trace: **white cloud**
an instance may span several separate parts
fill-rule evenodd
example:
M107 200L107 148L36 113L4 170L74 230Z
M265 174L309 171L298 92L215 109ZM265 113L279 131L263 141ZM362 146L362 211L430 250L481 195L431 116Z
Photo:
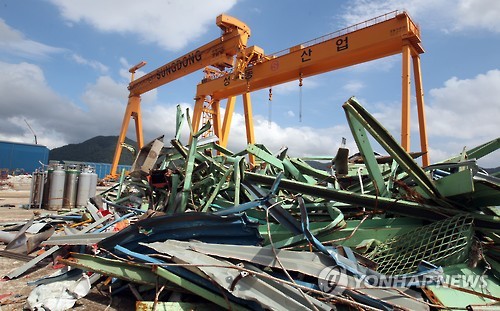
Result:
M42 69L36 65L27 63L12 64L0 62L0 93L3 94L2 117L0 124L0 140L34 143L33 135L24 121L26 119L37 135L39 144L45 145L51 149L70 143L78 143L98 135L115 136L119 134L127 103L128 93L126 84L117 82L108 76L101 76L93 83L88 85L81 98L84 104L83 109L58 94L47 85ZM175 117L175 105L165 105L156 101L141 106L144 137L147 141L165 133L169 139L174 136L175 128L171 126ZM135 139L134 121L130 117L128 137Z
M299 92L301 87L299 84L299 77L297 77L297 80L292 81L280 84L272 87L272 90L274 94L287 94L292 93ZM312 77L303 78L302 85L303 83L302 88L307 89L314 89L321 85L320 78L317 77L319 76L314 76Z
M11 55L23 57L29 59L42 59L47 57L51 54L64 52L64 49L47 45L28 39L20 32L7 25L4 20L0 18L0 50Z
M135 65L130 64L126 58L122 57L121 56L119 61L122 67L119 71L119 75L124 78L124 80L130 82L131 77L131 73L129 71L130 68ZM142 95L141 96L141 103L144 104L154 103L157 99L158 91L158 89L153 89ZM136 71L134 75L134 79L137 79L141 77L146 74L146 72L140 69Z
M14 116L16 117L10 117L3 121L3 127L0 127L0 140L15 142L35 144L34 134L37 136L37 143L46 146L50 148L60 146L67 144L67 141L57 132L45 127L34 117ZM25 122L25 119L33 129L34 135ZM10 132L6 131L3 128L5 127L9 127Z
M128 97L128 93L125 85L117 82L108 76L100 76L94 84L87 86L86 90L82 97L82 99L91 110L100 111L100 114L106 115L111 114L119 114L117 108L121 106L125 106Z
M114 81L110 76L100 76L95 83L88 86L87 87L82 99L88 109L88 114L91 115L94 123L94 135L119 135L126 109L128 97L128 91L125 84ZM168 125L176 123L172 121L171 114L175 117L175 105L167 105L157 102L155 92L149 92L141 97L141 110L144 140L149 140L166 133L171 133L173 138L174 129L170 129ZM128 129L127 136L132 139L136 140L135 126L134 119L128 116ZM145 106L144 102L148 103Z
M157 104L143 110L143 128L146 142L151 140L161 135L165 134L165 139L164 141L166 145L170 145L170 140L175 137L175 127L176 121L177 105L165 105ZM181 133L182 133L180 140L183 144L187 144L189 140L189 128L185 119ZM180 103L180 104L185 115L186 109L192 105L185 103ZM192 109L189 110L192 117ZM135 134L134 136L133 135L135 141Z
M418 1L398 0L389 1L381 0L355 0L347 2L348 4L340 17L345 21L345 26L349 26L395 10L406 10L416 22L430 28L441 29L446 32L453 31L459 31L471 29L488 30L496 33L500 32L500 23L497 22L500 18L500 2L496 0L422 0Z
M125 110L127 93L125 84L119 83L106 76L98 78L95 83L88 85L82 99L87 108L82 109L58 95L46 85L43 73L39 67L28 63L14 64L0 63L0 91L9 105L1 110L3 121L0 125L0 139L32 143L33 136L23 120L27 119L37 135L40 144L44 144L51 148L70 143L77 143L98 135L118 135ZM456 78L449 79L442 88L431 90L426 111L430 144L431 161L435 162L460 152L464 146L470 148L494 138L500 129L495 117L499 115L500 104L498 92L494 86L500 84L500 70L493 70L470 79L460 80ZM284 127L273 122L269 123L265 117L256 115L254 121L256 140L275 152L286 145L291 156L325 155L333 156L340 144L342 137L347 137L351 154L357 151L347 124L324 128L296 127ZM144 134L144 139L148 141L162 134L166 134L166 142L174 136L176 105L156 102L142 107ZM398 104L368 104L361 102L384 126L394 133L394 128L398 131L400 119ZM228 149L234 151L244 150L246 144L244 117L240 114L234 114ZM132 120L130 122L128 137L135 139ZM184 126L182 142L187 144L187 127ZM496 159L492 159L483 166L497 166ZM414 120L416 114L413 107L412 116ZM191 105L183 103L183 109ZM463 117L456 118L457 113Z
M498 120L500 113L500 76L500 70L496 69L469 79L460 79L453 77L446 81L442 88L434 89L429 91L430 99L426 108L426 112L430 145L434 147L437 157L432 153L434 161L441 160L460 153L464 147L469 149L499 137L500 127ZM480 164L486 167L494 167L498 166L499 149L493 154L479 161Z
M39 143L44 144L51 148L70 143L77 143L98 135L118 135L126 105L127 92L126 84L117 82L107 76L100 77L92 84L88 85L82 97L86 109L80 108L57 94L47 86L43 72L38 66L26 63L14 64L0 63L0 90L7 105L2 108L2 121L0 125L0 139L33 143L33 136L23 120L27 119L37 135ZM464 146L470 148L494 138L500 131L500 125L495 121L500 112L499 92L496 86L500 84L500 70L492 70L469 79L452 78L445 82L442 88L429 90L426 110L431 157L431 161L435 162L460 152ZM256 142L265 144L273 153L286 145L289 149L289 154L293 156L322 155L333 156L339 146L342 137L348 137L348 146L353 154L357 151L346 123L334 127L312 128L304 126L296 127L284 127L273 122L269 124L266 117L255 115L254 120ZM165 133L167 140L174 136L175 104L164 104L155 100L142 107L144 135L146 142ZM400 103L367 103L360 101L375 118L393 133L399 133L400 119ZM234 114L228 149L234 151L244 150L246 143L246 138L244 118L241 114ZM131 120L128 137L136 139ZM494 166L498 164L496 159L492 159L483 166ZM412 104L412 124L416 125L415 108ZM182 142L187 144L187 133L185 127ZM416 129L412 127L412 133L416 135ZM412 139L418 146L418 139ZM184 109L191 105L183 104ZM395 139L399 141L399 136L395 135Z
M108 72L109 68L105 65L95 60L90 60L86 59L80 55L76 54L72 54L72 59L77 63L83 65L88 66L100 72L100 73L104 73Z
M360 81L350 81L344 85L343 88L344 89L349 92L354 94L355 93L359 92L363 87L364 89L364 83Z
M72 124L77 127L72 117L76 119L80 117L80 109L70 102L57 94L47 86L43 72L38 66L27 63L11 64L0 62L0 92L3 96L2 119L5 121L0 123L0 132L5 139L19 141L26 137L33 137L28 127L24 124L24 119L29 120L30 124L37 134L39 143L55 148L55 143L68 142L67 137L72 137L73 127L66 128L63 126Z
M126 80L130 80L131 74L129 71L129 69L136 65L134 63L134 65L130 63L129 62L125 57L120 57L119 61L122 67L119 72L121 77L125 78ZM147 72L140 69L138 69L137 71L136 69L134 76L136 79L146 74Z
M427 115L429 127L434 136L470 140L485 139L500 134L500 122L497 121L500 114L500 90L497 85L500 85L500 70L497 69L488 71L484 74L480 74L471 79L459 79L454 77L446 81L442 88L434 89L430 90L431 104L427 106Z
M357 73L374 72L387 72L391 70L394 66L399 64L401 60L401 55L394 55L388 56L383 58L377 59L352 66L345 68L345 70Z
M345 125L341 125L327 128L295 127L283 127L274 122L269 123L268 119L259 115L254 115L254 128L256 143L265 145L272 153L279 151L283 147L289 147L289 155L296 157L301 156L320 155L333 156L340 144L342 137L350 137L349 128ZM230 151L238 152L246 148L246 137L244 116L240 114L234 113L228 143L228 147ZM351 148L355 148L351 139Z
M168 50L179 50L187 45L191 41L198 38L206 32L207 27L215 27L215 17L219 14L228 10L235 4L237 0L222 0L210 1L209 5L205 1L193 0L173 0L169 1L157 0L145 1L123 0L110 0L106 1L92 0L76 0L72 1L58 0L50 0L53 4L57 6L63 18L72 23L86 23L100 31L106 32L129 33L136 34L139 39L147 43L154 43Z
M496 0L461 0L457 7L457 17L455 25L457 30L463 30L471 27L488 30L493 32L500 33L500 25L499 21L500 17L500 2Z

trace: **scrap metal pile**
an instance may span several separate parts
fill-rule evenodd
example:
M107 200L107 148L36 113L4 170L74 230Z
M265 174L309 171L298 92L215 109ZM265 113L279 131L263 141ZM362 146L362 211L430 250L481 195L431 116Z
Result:
M43 258L59 254L57 261L72 268L58 276L40 280L28 299L29 307L51 306L43 286L67 282L68 301L74 301L98 283L107 287L111 293L130 292L136 297L138 310L196 309L265 310L320 310L343 309L384 310L422 310L456 308L474 310L492 310L499 307L500 283L499 223L500 179L494 174L490 175L478 167L476 160L500 148L500 138L463 152L458 156L422 169L414 160L418 155L406 153L393 137L352 97L343 106L360 154L349 157L347 148L340 148L334 159L322 164L325 169L314 168L303 158L289 157L285 148L274 154L261 145L250 145L238 154L222 148L213 141L200 139L210 123L192 135L191 143L186 146L179 141L179 133L166 148L161 137L140 150L129 176L123 175L117 184L91 199L76 225L67 222L43 242L46 251L6 277L15 279ZM373 150L367 133L384 148L389 156L378 156ZM245 160L248 153L258 158L257 165L251 168ZM179 109L177 127L178 134L183 118Z

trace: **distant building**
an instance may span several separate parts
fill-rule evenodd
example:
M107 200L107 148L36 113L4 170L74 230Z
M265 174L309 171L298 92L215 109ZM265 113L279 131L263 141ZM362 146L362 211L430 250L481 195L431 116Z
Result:
M46 146L40 145L20 143L16 142L0 141L0 170L7 170L11 173L17 174L28 173L30 174L43 165L48 165L49 150Z

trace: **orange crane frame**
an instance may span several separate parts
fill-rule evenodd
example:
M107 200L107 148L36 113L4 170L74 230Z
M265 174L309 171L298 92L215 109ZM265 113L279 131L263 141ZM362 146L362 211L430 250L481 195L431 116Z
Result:
M129 93L128 101L116 147L110 173L106 178L117 178L117 169L130 119L133 118L135 122L135 128L138 147L142 148L144 143L143 139L142 120L140 107L141 95L147 92L207 66L212 66L220 70L236 67L236 72L241 65L241 61L235 58L241 51L245 49L251 33L250 28L244 23L233 17L221 13L216 19L216 25L222 29L222 35L218 38L152 71L136 80L134 80L134 75L137 70L146 64L143 61L129 70L132 75L130 83L128 87Z
M419 27L414 23L406 12L394 11L294 47L274 55L264 56L263 50L255 46L249 47L237 58L245 60L245 68L231 73L221 72L216 78L207 76L198 86L192 124L195 132L199 129L203 113L211 113L214 133L219 139L221 146L225 147L227 144L232 116L234 110L235 96L242 94L246 126L247 142L251 144L255 143L252 115L250 92L287 82L354 65L400 53L402 54L402 109L401 144L406 151L410 151L410 96L411 87L410 71L413 64L421 150L424 154L422 160L423 167L429 165L429 158L419 53L425 53L421 43ZM221 99L227 99L225 116L221 125L220 104ZM250 157L248 161L254 165L254 158Z

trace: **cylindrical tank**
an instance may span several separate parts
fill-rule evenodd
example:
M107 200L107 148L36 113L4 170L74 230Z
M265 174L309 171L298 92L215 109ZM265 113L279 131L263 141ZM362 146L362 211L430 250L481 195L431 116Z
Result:
M42 207L41 206L43 193L43 189L45 181L45 174L43 170L43 168L42 167L39 171L38 168L32 175L32 180L30 198L30 206L36 208Z
M64 193L63 208L67 208L71 209L75 207L76 205L77 188L79 171L76 166L68 166L65 172L65 182Z
M48 209L48 201L50 189L50 181L52 173L54 170L54 165L49 165L46 172L45 171L46 178L45 176L45 181L43 189L44 189L43 193L42 202L42 207L46 209L47 207Z
M62 165L55 165L51 173L49 178L50 178L49 182L50 184L48 201L47 208L49 210L61 210L63 206L64 193L65 183L65 172Z
M98 180L98 176L96 172L94 167L91 171L91 180L90 185L89 198L91 198L95 197L96 193L96 189Z
M59 161L54 160L50 160L46 171L45 172L45 176L46 174L45 180L42 203L42 207L46 209L48 208L48 203L50 188L50 182L52 173L57 166L60 165Z
M82 172L79 175L78 180L78 184L76 202L76 206L79 207L85 207L87 206L87 202L89 198L90 192L92 174L90 169L88 168L84 168Z

